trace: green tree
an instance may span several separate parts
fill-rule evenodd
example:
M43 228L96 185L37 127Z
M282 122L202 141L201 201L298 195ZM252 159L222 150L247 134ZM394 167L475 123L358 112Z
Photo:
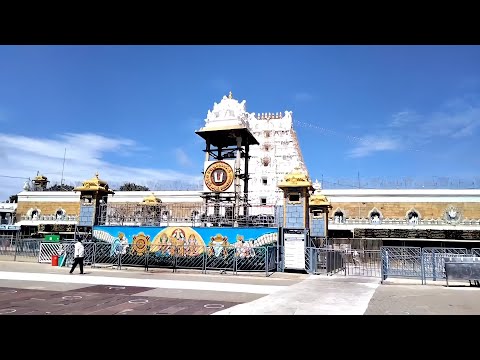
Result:
M73 191L74 187L75 186L68 185L64 185L66 184L61 185L55 184L45 190L50 191Z
M140 185L134 184L136 183L132 183L126 182L128 183L124 183L121 187L120 185L119 191L150 191L148 187Z

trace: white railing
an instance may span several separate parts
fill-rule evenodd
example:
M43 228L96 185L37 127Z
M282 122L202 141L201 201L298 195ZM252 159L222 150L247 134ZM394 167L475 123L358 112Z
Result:
M329 225L340 225L361 224L384 225L393 225L416 226L431 226L440 225L438 226L453 225L449 223L442 219L430 219L418 220L418 222L412 223L405 219L399 218L387 218L383 219L378 223L373 223L367 218L346 218L341 222L335 221L333 218L328 220ZM480 219L463 219L454 225L463 225L480 226Z

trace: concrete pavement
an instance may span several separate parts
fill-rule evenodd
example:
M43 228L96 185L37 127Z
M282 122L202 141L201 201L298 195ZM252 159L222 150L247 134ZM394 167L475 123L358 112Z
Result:
M171 269L152 269L147 272L140 268L117 270L85 267L86 275L68 274L68 268L53 267L47 264L0 261L0 314L15 310L15 314L45 312L63 314L200 314L233 315L253 314L264 315L319 315L462 314L480 314L480 287L468 287L468 282L457 282L447 288L444 281L430 282L425 286L414 280L390 279L384 285L380 285L380 279L348 276L315 276L298 273L275 273L269 277L258 273L247 273L236 275L229 273L212 272L204 274L197 270L180 270L174 274ZM133 305L131 300L148 302ZM52 305L47 306L47 299L51 299ZM21 288L29 291L20 293ZM71 299L65 303L64 297Z
M30 284L37 283L33 288L38 289L39 283L42 289L53 289L60 284L66 289L65 284L78 285L80 291L82 286L90 285L138 287L145 288L138 296L149 296L215 300L232 302L234 306L225 311L219 311L219 315L232 314L363 314L379 282L378 279L366 279L350 281L350 278L340 278L315 276L299 273L275 273L269 277L256 273L247 273L238 275L218 274L206 275L196 271L186 271L177 273L164 269L158 269L147 272L135 267L127 270L99 269L86 267L85 275L74 274L70 275L67 268L53 267L47 264L38 264L15 262L0 262L0 286L21 286L26 283Z
M426 285L421 285L419 281L404 279L391 279L384 284L378 287L368 306L365 315L480 315L480 287L470 286L468 281L451 281L449 287L446 287L446 280L428 281Z
M319 276L312 276L301 282L282 289L253 301L237 305L213 314L217 315L361 315L366 311L368 304L379 284L379 279L355 279Z

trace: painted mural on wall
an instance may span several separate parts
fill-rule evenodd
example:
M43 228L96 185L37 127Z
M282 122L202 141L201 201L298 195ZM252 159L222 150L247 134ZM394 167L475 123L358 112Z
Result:
M255 255L255 248L267 246L276 245L278 237L278 229L266 228L208 228L176 226L166 227L144 227L122 226L96 226L93 230L93 237L98 241L112 244L110 255L124 254L141 255L148 251L158 256L169 256L194 257L207 252L207 256L227 256L229 249L235 249L236 256L248 258Z

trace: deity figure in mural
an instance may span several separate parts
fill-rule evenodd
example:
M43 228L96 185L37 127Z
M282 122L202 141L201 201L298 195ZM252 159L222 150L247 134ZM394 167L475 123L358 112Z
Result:
M121 254L126 254L129 246L128 242L128 238L126 237L124 233L120 232L119 231L118 238L120 242L121 248Z
M244 243L245 245L244 238L242 235L237 235L235 244L234 245L235 249L235 253L237 257L243 258L246 256L245 253L246 247L245 249Z
M168 235L165 233L163 233L160 238L159 250L162 254L167 254L168 240Z
M168 255L174 255L174 248L171 239L167 237L165 244L166 244L165 249L165 254Z
M110 256L116 256L119 254L125 255L127 252L127 248L129 247L128 240L124 233L120 232L119 231L117 239L116 237L111 246Z
M255 251L253 241L249 241L245 244L249 244L248 245L247 249L248 247L247 257L255 257Z
M192 256L196 256L200 254L201 252L199 246L200 246L198 241L195 235L191 233L190 238L191 252Z
M215 235L217 236L212 236L209 244L208 255L218 257L223 254L226 257L228 254L228 238L219 234Z
M194 234L190 234L186 242L186 252L187 256L195 256L199 255L199 253L198 242Z
M248 258L253 257L255 256L254 243L254 239L250 239L249 241L245 241L243 236L241 235L237 235L237 240L235 244L236 253L236 257L237 256L241 258Z
M173 244L175 245L175 250L177 255L180 256L185 256L185 248L184 246L186 238L185 233L182 229L177 228L173 231L171 236Z
M183 256L187 256L186 257L190 256L190 237L185 237L185 238L182 245L183 251Z

